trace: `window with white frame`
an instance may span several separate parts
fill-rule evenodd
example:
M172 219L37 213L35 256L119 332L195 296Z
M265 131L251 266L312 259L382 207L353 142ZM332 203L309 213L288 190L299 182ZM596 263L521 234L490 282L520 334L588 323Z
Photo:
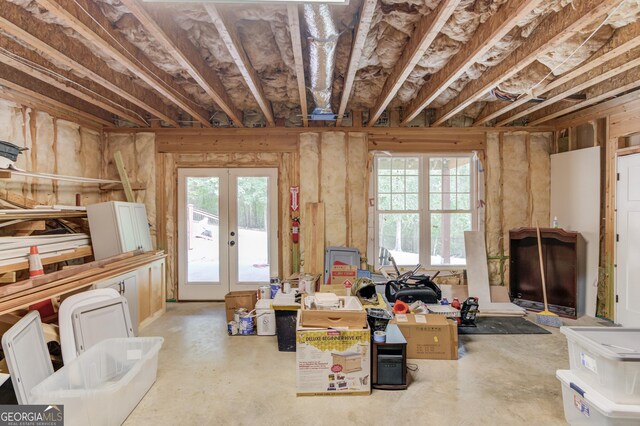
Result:
M464 246L464 231L477 229L476 192L476 175L474 153L450 155L376 155L374 165L374 181L376 206L375 221L377 253L382 248L388 249L399 265L414 265L418 263L427 266L464 266L466 262Z

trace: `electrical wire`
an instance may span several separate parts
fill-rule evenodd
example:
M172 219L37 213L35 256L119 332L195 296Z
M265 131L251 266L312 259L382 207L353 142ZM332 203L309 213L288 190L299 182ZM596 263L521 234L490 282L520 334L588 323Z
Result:
M79 83L36 63L25 58L23 58L4 48L0 47L0 54L8 58L34 70L47 74L50 76L71 84L83 89L111 104L128 112L142 120L148 126L149 122L137 112L125 107L118 103L86 87Z
M532 97L535 98L533 91L540 85L559 68L562 66L590 40L607 22L622 6L627 0L622 0L605 18L579 46L568 56L559 64L549 71L550 72L537 83L525 92L520 95L519 98L527 94Z
M187 97L181 93L175 90L172 86L168 84L161 78L140 61L135 55L128 51L126 47L121 44L111 33L92 16L77 0L73 0L76 5L100 28L123 50L127 53L132 60L142 67L149 73L155 77L158 81L162 83L165 87L167 89L175 95L178 96L192 105L201 108L205 108L193 100Z

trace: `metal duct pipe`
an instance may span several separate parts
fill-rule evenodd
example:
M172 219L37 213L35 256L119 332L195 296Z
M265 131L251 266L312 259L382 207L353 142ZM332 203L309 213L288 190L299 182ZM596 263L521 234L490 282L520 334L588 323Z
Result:
M336 49L339 36L338 32L331 16L330 10L327 4L304 4L304 16L309 34L308 38L310 58L309 66L310 72L310 87L315 106L312 114L332 114L331 98Z

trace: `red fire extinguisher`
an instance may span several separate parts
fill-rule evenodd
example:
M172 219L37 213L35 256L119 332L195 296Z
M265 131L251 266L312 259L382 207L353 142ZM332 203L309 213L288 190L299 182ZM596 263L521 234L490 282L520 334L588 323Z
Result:
M299 240L299 229L300 219L296 217L295 216L292 220L292 241L297 244Z

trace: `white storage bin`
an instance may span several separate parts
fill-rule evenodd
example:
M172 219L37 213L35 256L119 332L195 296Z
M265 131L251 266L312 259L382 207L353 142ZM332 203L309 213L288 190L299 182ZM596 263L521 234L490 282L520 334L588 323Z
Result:
M275 312L271 306L272 299L261 299L257 301L256 308L256 313L257 335L276 335L276 323Z
M632 426L640 424L640 405L629 405L615 404L579 379L576 374L568 370L558 370L555 376L561 381L565 418L571 426Z
M31 391L35 404L64 404L65 425L121 425L154 383L156 379L158 354L164 339L160 337L148 337L144 338L124 338L103 340L82 354L36 386Z
M640 404L640 329L636 328L601 327L562 327L561 332L567 336L569 352L570 368L578 377L614 403L621 404Z

